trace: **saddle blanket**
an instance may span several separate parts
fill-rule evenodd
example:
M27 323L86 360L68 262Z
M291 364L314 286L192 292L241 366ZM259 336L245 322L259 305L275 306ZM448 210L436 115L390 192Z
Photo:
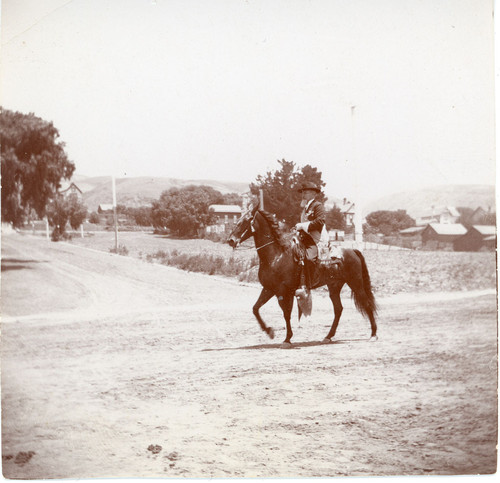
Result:
M343 253L340 247L336 245L324 244L320 242L318 245L319 255L318 257L320 261L328 261L338 259L342 259Z

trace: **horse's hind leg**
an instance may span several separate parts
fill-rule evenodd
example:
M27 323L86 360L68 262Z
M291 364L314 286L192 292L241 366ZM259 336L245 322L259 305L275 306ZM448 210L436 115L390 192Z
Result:
M343 307L341 301L340 294L343 284L328 285L329 295L334 307L334 319L330 330L328 334L323 341L324 343L331 342L332 337L334 337L343 311Z
M262 330L267 333L272 340L274 337L274 331L271 327L267 327L260 315L259 310L263 305L269 301L274 294L273 292L265 288L264 287L257 301L253 307L253 313L257 320Z
M282 295L278 296L278 301L281 308L282 309L286 324L286 337L283 343L283 347L287 348L291 346L291 340L293 333L291 327L291 314L293 306L293 301L294 299L293 294Z
M377 331L377 327L374 314L372 310L368 310L367 313L371 326L371 336L370 341L374 341L378 340Z

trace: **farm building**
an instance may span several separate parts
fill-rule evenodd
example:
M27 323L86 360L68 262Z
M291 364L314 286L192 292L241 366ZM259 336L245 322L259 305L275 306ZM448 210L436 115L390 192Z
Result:
M242 208L238 205L210 205L209 208L215 215L216 219L215 223L207 227L207 232L212 233L222 233L226 231L234 225L238 220L241 216L242 212Z
M481 207L478 207L472 214L470 218L469 223L474 226L475 225L486 225L492 222L491 220L494 215L491 211L491 209L485 210Z
M452 250L454 242L460 237L467 233L467 229L462 224L450 223L430 223L422 232L422 247L429 249L441 249Z
M97 212L100 214L112 214L113 212L113 204L99 204Z
M416 226L414 227L410 227L399 231L400 235L404 237L411 237L416 235L420 235L421 233L425 228L424 226Z
M475 225L470 228L466 234L457 239L454 243L454 249L457 251L494 251L496 248L496 226L492 225Z
M448 206L443 208L435 208L433 207L431 211L423 213L422 215L416 217L416 226L424 226L430 224L456 224L460 218L460 214L455 207Z

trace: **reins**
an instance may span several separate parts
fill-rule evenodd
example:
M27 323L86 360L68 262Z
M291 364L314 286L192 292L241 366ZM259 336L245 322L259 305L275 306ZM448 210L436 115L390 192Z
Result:
M256 249L257 251L265 247L274 243L275 243L275 240L271 240L271 241L259 247L256 247Z

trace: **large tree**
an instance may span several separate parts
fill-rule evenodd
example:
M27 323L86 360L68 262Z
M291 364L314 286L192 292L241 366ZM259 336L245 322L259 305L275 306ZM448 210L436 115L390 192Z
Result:
M54 199L62 179L70 179L75 169L74 164L68 160L64 147L64 143L59 140L59 133L52 123L37 117L32 113L28 115L0 108L1 165L2 185L1 199L2 203L2 219L17 226L21 225L27 213L34 210L40 218L45 215L48 202Z
M397 234L400 230L415 226L415 220L408 215L405 210L396 210L392 211L388 210L381 210L370 213L366 217L367 225L376 232L379 232L385 235L392 235Z
M288 228L293 226L300 220L300 214L302 209L300 205L301 199L301 195L298 190L303 183L307 181L315 183L318 187L322 188L325 184L322 180L322 173L312 166L308 165L298 169L294 162L290 162L283 159L278 161L280 168L274 171L267 172L265 176L260 175L256 178L256 182L250 185L251 193L258 197L261 189L263 190L265 210L276 215L279 221L283 221ZM321 193L317 196L320 201L324 202L326 199L325 194Z
M168 228L173 235L184 237L196 237L199 229L203 228L213 222L215 217L213 212L209 210L209 206L213 204L219 204L223 202L223 197L221 193L208 186L196 186L193 185L182 188L172 188L162 193L159 200L153 202L151 215L153 224L156 228Z

